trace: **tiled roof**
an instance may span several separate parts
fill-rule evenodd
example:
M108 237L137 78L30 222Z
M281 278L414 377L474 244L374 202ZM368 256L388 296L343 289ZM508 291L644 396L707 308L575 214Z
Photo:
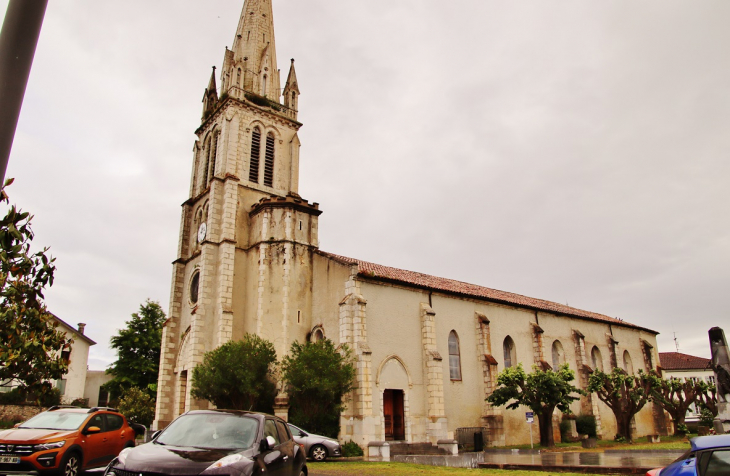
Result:
M664 370L704 370L710 368L710 359L690 355L676 352L660 352L659 355L661 366Z
M358 275L367 278L400 283L420 288L449 293L537 310L551 312L556 314L619 325L626 327L641 329L654 334L658 334L658 332L629 323L620 319L544 300L529 297L454 280L429 275L380 265L321 251L317 251L322 255L331 258L344 264L358 266Z

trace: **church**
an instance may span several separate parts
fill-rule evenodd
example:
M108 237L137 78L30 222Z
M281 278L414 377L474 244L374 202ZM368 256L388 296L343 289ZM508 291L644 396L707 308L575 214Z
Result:
M300 149L298 113L299 90L293 59L282 91L275 46L272 0L245 0L231 49L226 48L219 77L214 70L204 94L201 123L196 131L189 196L183 202L177 257L173 264L169 318L164 327L154 429L160 429L186 410L208 407L208 402L191 399L189 380L205 353L251 332L274 343L280 361L293 343L328 338L336 344L348 344L356 357L357 383L340 420L340 440L366 445L372 441L435 442L453 437L459 428L486 427L490 447L530 442L530 425L525 423L525 411L493 407L484 400L494 391L500 370L521 363L528 371L535 365L546 370L567 362L576 373L576 385L585 389L590 372L620 367L631 373L658 368L657 332L608 316L534 298L336 255L318 248L320 205L298 195ZM592 394L573 404L574 414L595 416L600 436L613 439L617 428L612 412ZM663 432L663 413L649 403L635 418L636 436ZM286 418L288 407L286 396L277 397L276 413Z

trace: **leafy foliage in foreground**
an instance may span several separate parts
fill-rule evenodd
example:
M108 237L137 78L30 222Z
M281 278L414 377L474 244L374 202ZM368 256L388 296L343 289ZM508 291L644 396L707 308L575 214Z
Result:
M521 364L517 366L504 369L498 376L497 380L499 387L486 399L490 403L497 406L507 405L507 409L516 409L522 405L531 408L538 419L540 430L540 446L551 447L555 445L552 428L552 416L556 407L563 413L570 413L570 404L579 399L583 392L571 383L575 378L574 372L569 368L568 364L561 365L556 371L550 370L542 370L536 367L528 375L524 370Z
M13 204L0 222L0 381L5 386L18 385L21 393L39 400L53 391L50 381L59 379L67 372L68 362L61 354L62 349L69 349L73 341L62 331L58 330L58 323L48 311L44 301L44 288L52 286L55 270L54 259L46 255L48 248L32 254L30 246L34 236L31 227L32 215L17 209ZM10 205L6 189L14 180L8 179L0 192L0 202Z
M285 357L282 363L282 379L286 382L290 401L289 417L293 423L313 433L334 437L338 436L340 415L344 407L344 397L354 388L356 371L351 351L345 344L337 349L331 340L325 339L317 342L309 342L305 344L293 342L289 355Z
M231 341L212 351L205 354L202 363L193 369L191 393L194 398L208 400L219 408L244 410L271 411L275 394L274 380L277 363L276 352L272 343L252 334L246 334L241 341Z

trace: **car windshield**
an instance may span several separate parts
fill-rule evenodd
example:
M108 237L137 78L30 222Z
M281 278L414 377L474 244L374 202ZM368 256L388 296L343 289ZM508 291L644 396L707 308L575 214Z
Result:
M89 416L87 413L83 413L56 411L50 412L43 412L32 418L20 425L20 428L41 429L66 430L75 430L79 428Z
M187 414L179 417L168 426L156 439L156 443L166 445L218 449L244 449L252 446L258 431L258 421L251 417L226 414Z

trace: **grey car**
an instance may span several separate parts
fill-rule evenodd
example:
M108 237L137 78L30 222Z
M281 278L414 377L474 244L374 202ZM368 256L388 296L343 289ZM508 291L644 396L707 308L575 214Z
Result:
M341 445L337 440L323 436L309 433L289 423L288 425L292 434L294 441L299 444L304 446L305 454L315 461L323 461L330 457L340 457L342 454Z

